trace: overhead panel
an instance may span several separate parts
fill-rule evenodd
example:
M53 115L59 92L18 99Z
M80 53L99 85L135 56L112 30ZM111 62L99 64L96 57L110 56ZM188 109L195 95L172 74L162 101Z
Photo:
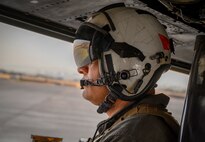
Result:
M162 4L157 0L151 0L153 1L145 0L85 0L14 0L10 1L6 0L0 0L0 20L17 26L52 36L58 38L65 40L72 41L74 38L76 30L82 22L86 20L91 14L108 5L115 3L120 3L124 2L127 7L133 7L143 9L148 11L155 15L164 26L165 26L170 38L172 38L175 46L175 53L172 57L172 61L173 67L177 67L179 70L184 69L185 73L189 71L193 60L194 50L194 43L196 35L204 33L205 29L203 24L197 25L198 24L187 23L175 15L167 9L167 7ZM169 2L169 0L159 0L165 2ZM176 4L177 0L174 1Z

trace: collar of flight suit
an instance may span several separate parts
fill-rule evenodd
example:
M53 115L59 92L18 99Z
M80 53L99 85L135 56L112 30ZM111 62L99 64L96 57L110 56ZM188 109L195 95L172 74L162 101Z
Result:
M134 112L130 112L131 109L134 108L141 106L145 104L149 106L149 107L156 106L161 109L164 109L166 112L166 106L168 105L169 101L169 97L163 94L158 94L154 95L147 95L140 101L136 103L137 102L134 102L125 108L120 111L112 117L108 119L102 121L97 125L100 126L98 131L100 135L101 134L104 133L105 130L109 129L115 125L119 123L126 118L132 115L133 115Z

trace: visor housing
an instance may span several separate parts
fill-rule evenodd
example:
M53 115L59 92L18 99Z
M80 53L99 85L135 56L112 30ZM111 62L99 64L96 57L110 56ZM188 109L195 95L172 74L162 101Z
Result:
M106 31L102 29L97 26L90 23L86 23L85 21L79 28L76 33L76 39L75 39L73 44L74 48L74 57L77 67L81 67L86 65L97 59L99 59L104 51L108 51L111 45L114 41L110 34Z

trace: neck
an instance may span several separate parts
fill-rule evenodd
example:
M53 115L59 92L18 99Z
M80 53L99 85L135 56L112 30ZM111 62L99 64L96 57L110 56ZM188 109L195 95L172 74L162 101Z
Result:
M117 99L114 105L106 112L110 119L110 117L111 117L118 112L124 108L132 102L126 101L122 101L124 100Z

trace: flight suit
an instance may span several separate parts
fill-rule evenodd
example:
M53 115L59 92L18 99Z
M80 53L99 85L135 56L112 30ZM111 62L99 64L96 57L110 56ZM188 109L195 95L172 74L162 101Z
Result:
M171 113L167 112L166 107L169 101L169 97L163 94L159 94L157 95L148 95L130 109L128 110L122 115L114 122L109 122L110 118L109 120L105 120L99 123L98 130L98 134L93 140L91 139L87 142L177 142L179 128L179 124L178 123L171 115Z

